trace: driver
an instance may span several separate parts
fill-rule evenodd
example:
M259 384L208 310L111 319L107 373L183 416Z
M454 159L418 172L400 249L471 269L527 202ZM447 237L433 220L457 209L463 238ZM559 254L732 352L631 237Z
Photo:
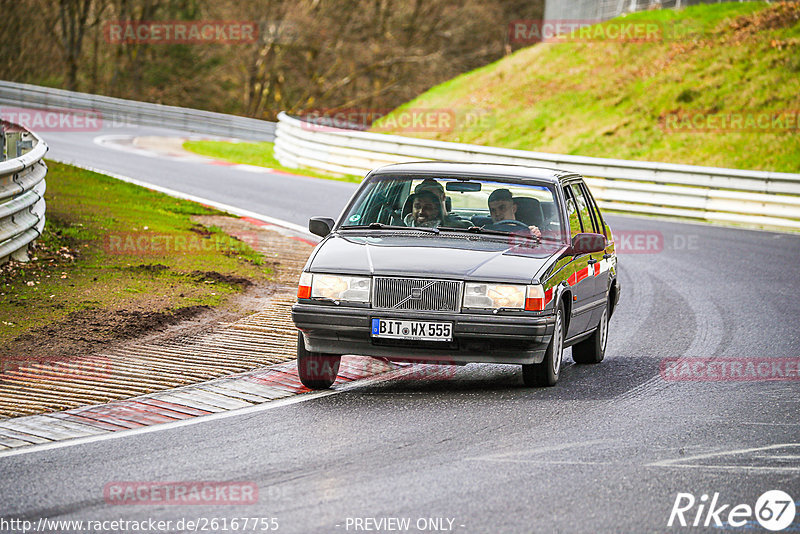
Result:
M486 226L497 227L505 221L516 221L517 204L513 202L512 194L507 188L493 190L488 199L488 203L492 224ZM534 237L541 239L541 231L536 225L530 225L528 228Z

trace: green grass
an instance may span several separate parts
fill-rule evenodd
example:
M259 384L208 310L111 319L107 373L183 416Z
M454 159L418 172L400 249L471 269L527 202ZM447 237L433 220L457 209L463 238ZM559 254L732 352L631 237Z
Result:
M289 168L281 165L274 155L274 143L268 142L258 142L254 143L244 142L200 141L186 141L182 146L187 150L201 155L241 164L245 164L264 167L313 177L359 183L363 180L363 176L347 175L341 175L306 169Z
M122 310L170 313L189 306L224 304L229 296L242 290L242 278L254 283L267 281L272 273L264 264L262 256L245 244L213 227L207 228L191 220L194 215L224 215L195 203L177 199L96 173L54 162L48 162L47 185L47 224L34 252L35 260L25 264L11 263L0 268L0 347L27 331L65 320L72 311L91 310L111 315Z
M797 129L779 132L672 132L663 127L664 121L673 114L708 112L769 114L800 111L800 6L749 2L701 5L680 10L648 11L627 16L625 22L652 21L689 33L689 37L658 42L625 42L607 41L547 43L524 48L499 61L441 84L394 111L394 116L410 109L454 110L456 118L471 117L478 120L457 120L454 129L423 132L389 131L402 135L554 153L791 172L800 172L800 136ZM378 122L376 130L385 131Z

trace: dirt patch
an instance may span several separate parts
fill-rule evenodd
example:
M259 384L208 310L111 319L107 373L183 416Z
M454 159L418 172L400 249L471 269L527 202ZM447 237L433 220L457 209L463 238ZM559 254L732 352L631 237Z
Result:
M248 288L254 284L250 279L228 274L224 274L214 271L194 271L190 274L196 278L198 282L207 283L222 283L243 288Z
M209 310L208 305L186 307L170 311L147 311L127 309L113 311L105 310L82 310L70 313L65 320L32 331L17 337L6 347L0 348L0 354L5 361L13 360L18 362L68 358L77 355L85 355L107 347L112 343L140 337L153 332L161 331L167 327L195 317Z
M142 264L134 266L126 267L125 270L136 272L144 273L157 274L164 271L169 270L168 266L161 264Z
M296 334L290 316L294 288L301 269L312 249L309 243L285 231L223 216L192 217L194 222L220 227L231 235L239 235L263 255L263 264L274 268L271 279L252 279L210 270L196 270L187 274L197 282L239 287L241 291L227 296L220 305L213 307L198 305L171 309L175 302L155 293L144 294L133 304L111 311L100 307L75 311L65 318L17 337L0 349L0 418L34 414L137 396L149 392L181 386L288 360L295 356ZM171 276L172 271L160 263L128 265L128 269L140 270L153 276Z
M170 309L166 300L154 294L138 302L134 306L116 310L90 308L72 312L65 319L17 336L0 349L0 372L35 361L67 360L115 350L133 343L151 342L155 343L192 338L263 309L274 295L282 289L284 279L292 285L311 248L307 245L268 229L243 220L222 216L193 217L197 234L205 234L208 226L222 226L225 231L235 238L243 237L254 248L264 254L264 264L273 268L274 278L267 282L256 282L246 277L214 271L196 270L188 273L197 283L222 284L237 288L241 292L227 297L223 305L214 308L204 305L199 305ZM170 267L160 263L142 264L127 266L125 270L155 275L170 273ZM70 257L78 252L66 248L42 251L55 261L70 261ZM36 264L24 264L22 268L29 269Z
M214 233L207 228L201 225L197 224L193 225L189 230L200 235L205 236L212 236L213 234Z

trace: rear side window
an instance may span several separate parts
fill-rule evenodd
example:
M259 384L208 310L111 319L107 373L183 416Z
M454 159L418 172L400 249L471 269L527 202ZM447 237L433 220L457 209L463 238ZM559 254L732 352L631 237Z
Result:
M598 229L598 233L600 233L607 237L607 234L605 224L599 209L588 187L585 183L581 183L581 187L584 192L586 200L588 201L588 207L596 223Z
M571 188L574 194L576 202L577 211L580 217L583 229L584 232L593 233L601 233L598 227L595 223L589 209L589 205L579 184L572 184Z
M566 185L563 189L565 197L565 206L566 206L570 229L570 235L573 236L582 232L582 228L580 219L576 205L575 199L570 187Z

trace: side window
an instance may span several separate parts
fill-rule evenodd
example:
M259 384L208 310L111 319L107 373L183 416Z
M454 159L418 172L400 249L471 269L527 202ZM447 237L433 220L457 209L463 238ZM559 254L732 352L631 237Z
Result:
M583 229L584 232L599 233L599 229L595 224L589 210L587 201L582 190L578 184L573 184L571 187L575 197L577 210L580 217Z
M565 202L570 229L570 235L573 236L582 232L582 229L580 220L576 206L575 200L570 187L567 186L563 188L565 198Z
M604 221L595 200L592 195L588 187L585 183L582 183L582 188L585 194L585 197L589 203L589 208L594 219L596 224L596 228L598 228L598 233L600 233L607 237L606 228Z

